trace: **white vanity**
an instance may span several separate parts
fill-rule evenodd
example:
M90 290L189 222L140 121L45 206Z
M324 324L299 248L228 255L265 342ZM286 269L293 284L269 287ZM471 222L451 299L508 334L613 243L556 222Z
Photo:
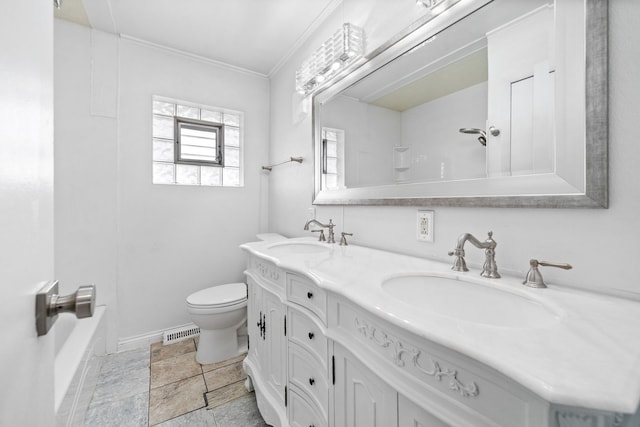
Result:
M640 397L640 303L558 287L534 289L522 286L522 278L484 279L476 268L466 273L453 272L447 264L363 247L331 245L304 238L250 243L240 246L248 253L247 280L249 288L249 354L243 364L256 391L257 403L266 423L276 426L378 426L387 427L404 426L605 427L640 426L640 416L636 414Z

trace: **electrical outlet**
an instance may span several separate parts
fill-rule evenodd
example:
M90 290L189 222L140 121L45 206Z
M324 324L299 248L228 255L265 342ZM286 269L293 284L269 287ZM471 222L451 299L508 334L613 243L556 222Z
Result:
M417 214L417 235L416 233L417 240L427 242L434 242L434 211L418 211Z

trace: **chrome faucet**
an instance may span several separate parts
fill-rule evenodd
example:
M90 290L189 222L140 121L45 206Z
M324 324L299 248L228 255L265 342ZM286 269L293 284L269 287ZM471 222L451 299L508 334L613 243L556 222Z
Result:
M468 271L465 260L464 244L469 240L476 248L485 249L485 253L486 259L482 269L481 276L489 278L500 278L495 260L495 249L498 243L492 238L493 232L489 230L488 237L484 242L481 242L470 233L464 233L459 236L456 247L453 251L447 253L450 256L456 256L451 270L458 271Z
M307 222L304 227L304 230L309 230L309 225L311 224L315 224L321 227L329 229L328 230L328 234L327 243L335 243L334 229L335 225L334 223L333 225L332 219L330 219L329 224L323 224L318 221L314 219L308 221ZM322 241L323 236L324 238L324 233L321 233L320 237L320 241Z

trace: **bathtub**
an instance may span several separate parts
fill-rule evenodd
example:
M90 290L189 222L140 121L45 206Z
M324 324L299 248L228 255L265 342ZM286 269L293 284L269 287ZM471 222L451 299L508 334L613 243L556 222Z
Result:
M71 314L61 314L54 325L55 336L54 389L56 420L56 426L64 426L81 425L93 393L100 369L105 349L105 306L95 307L93 318L77 319Z

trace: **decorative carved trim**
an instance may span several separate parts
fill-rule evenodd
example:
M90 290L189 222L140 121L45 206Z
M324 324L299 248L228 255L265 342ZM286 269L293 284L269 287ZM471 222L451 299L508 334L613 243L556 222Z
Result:
M615 413L612 425L612 427L622 427L624 420L624 414L622 413Z
M361 334L381 347L387 348L393 343L393 363L400 367L405 367L405 362L402 357L406 352L411 359L415 368L426 375L434 377L440 382L444 376L449 378L449 388L464 397L475 397L479 395L479 389L475 381L469 385L465 385L457 379L457 371L448 368L444 371L436 360L429 358L432 368L427 370L421 365L420 360L421 350L414 348L406 348L401 341L389 338L388 334L365 321L355 317L355 324L356 328Z
M557 423L559 427L595 427L599 425L597 421L597 417L593 415L576 413L572 412L556 412Z
M447 369L443 371L438 362L430 358L429 360L433 366L433 369L429 370L423 368L420 363L419 359L420 355L420 351L417 351L412 357L413 365L420 371L427 375L434 376L438 381L442 381L442 377L449 377L449 387L450 389L459 393L464 397L475 397L479 395L479 390L477 384L474 382L467 386L460 382L457 378L457 371L455 370Z
M419 354L419 350L415 349L405 349L403 345L400 341L395 342L394 362L397 366L404 367L406 363L402 359L403 353L410 353L411 357L414 358Z
M256 262L256 268L259 272L264 278L269 279L275 281L279 280L280 276L279 272L276 271L272 269L268 266L260 262Z
M582 413L574 411L557 411L556 413L557 427L599 427L603 426L616 427L623 427L625 417L623 413L610 413L602 414Z
M356 327L360 333L382 347L385 348L390 347L388 346L394 342L388 338L387 334L381 331L379 333L380 337L376 336L378 330L374 327L370 325L365 321L361 321L356 316L355 323Z

